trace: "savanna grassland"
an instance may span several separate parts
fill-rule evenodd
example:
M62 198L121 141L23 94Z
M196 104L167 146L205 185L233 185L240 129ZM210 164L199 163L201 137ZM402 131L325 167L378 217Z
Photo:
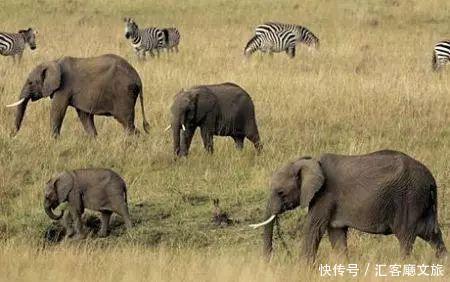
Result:
M31 26L38 30L37 49L33 52L27 49L21 64L12 65L12 58L0 57L0 106L15 102L30 70L40 62L68 55L82 57L113 53L123 56L138 70L143 81L146 114L151 126L150 134L126 138L121 127L113 118L96 117L98 139L90 139L84 132L74 110L69 108L58 141L50 137L49 118L50 100L43 100L29 104L21 132L14 138L10 137L14 116L14 109L0 107L0 280L105 281L296 281L321 280L316 267L309 272L298 258L305 210L297 210L281 216L281 226L291 256L277 238L274 260L268 265L261 257L261 230L251 230L247 224L262 221L270 174L286 161L302 155L316 156L322 153L361 154L385 148L403 151L423 162L430 168L438 183L439 216L446 244L450 244L450 67L439 74L431 72L432 47L436 41L450 37L450 4L446 1L411 1L389 0L356 1L294 0L272 1L167 0L163 1L109 1L3 0L0 4L0 31L13 31ZM189 158L175 161L172 154L171 135L163 130L169 123L169 108L173 97L180 89L199 84L225 82L233 81L248 91L254 100L264 152L258 157L248 141L243 152L236 151L230 138L215 138L215 154L205 154L199 136L195 137ZM135 227L127 234L119 218L114 216L112 234L106 239L97 238L94 231L85 242L50 242L58 236L59 227L46 216L42 207L44 183L58 171L82 167L109 167L121 174L128 183L130 212ZM444 264L445 277L428 279L435 281L449 279L450 263L437 261L431 248L418 238L411 258L400 259L398 241L392 236L374 236L351 231L349 235L349 258L347 262L330 254L330 245L326 237L319 248L318 263ZM258 54L245 61L242 50L257 24L270 20L301 24L310 28L321 40L320 51L311 53L304 47L298 48L296 59L291 60L283 53L271 57ZM179 54L138 62L124 35L123 16L131 16L142 26L177 26L182 36ZM221 206L238 223L221 229L211 223L212 201L219 197ZM379 281L372 268L368 275L353 279ZM136 106L136 124L142 132L142 115ZM94 228L98 222L90 216L88 220Z

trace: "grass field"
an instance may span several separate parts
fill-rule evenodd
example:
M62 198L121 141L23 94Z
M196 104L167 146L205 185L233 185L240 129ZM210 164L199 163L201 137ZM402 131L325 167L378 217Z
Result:
M0 107L0 281L30 280L185 281L321 281L317 267L309 271L298 258L305 209L282 215L281 223L292 257L277 239L274 260L268 265L261 258L261 230L251 230L246 225L262 220L270 175L280 165L300 155L318 155L322 153L360 154L386 148L402 151L427 164L438 181L439 213L446 244L450 247L450 114L450 67L439 74L431 72L432 48L435 42L450 37L450 5L445 1L396 0L344 1L307 0L259 1L189 0L143 1L95 1L5 0L0 3L0 31L12 31L31 26L38 30L37 49L32 53L28 48L20 65L12 65L12 59L0 57L0 106L14 102L30 70L40 62L68 55L81 57L112 53L126 57L139 72L143 81L146 113L151 126L150 134L135 138L124 136L122 128L113 118L95 118L99 136L94 140L86 136L74 110L69 110L64 121L60 140L50 138L49 117L50 101L43 100L29 105L21 131L14 139L9 134L13 126L14 110ZM121 174L128 183L131 215L135 226L127 235L118 217L114 219L115 227L107 239L99 239L93 233L87 241L52 243L45 239L58 228L45 214L42 205L44 183L58 171L83 167L109 167ZM195 137L189 158L175 161L172 154L171 135L163 130L169 124L169 108L173 97L180 89L199 84L225 82L233 81L248 91L254 100L261 135L265 148L262 156L256 156L253 147L248 142L243 152L237 152L231 139L215 137L215 153L211 156L204 153L199 136ZM444 264L445 276L431 279L435 281L449 279L450 263L436 260L431 247L417 239L412 257L401 261L397 240L392 236L374 236L352 231L349 236L349 258L347 262L331 255L328 239L324 239L319 249L318 263L399 264ZM303 46L292 61L282 53L271 57L256 54L249 61L243 58L243 49L256 24L271 20L301 24L311 29L321 40L320 51L311 54ZM182 36L179 54L139 62L124 37L123 16L131 16L142 26L177 26ZM220 198L221 207L239 222L231 227L219 228L210 223L213 198ZM387 280L377 277L372 271L365 277L361 274L357 279L363 281ZM143 131L140 110L136 107L136 125Z

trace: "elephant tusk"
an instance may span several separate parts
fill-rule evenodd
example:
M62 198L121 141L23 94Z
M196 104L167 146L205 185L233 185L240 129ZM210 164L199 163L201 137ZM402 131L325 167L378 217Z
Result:
M170 125L166 127L164 131L168 131L171 127L171 125Z
M25 101L25 98L23 98L18 101L12 104L6 105L6 107L13 107L17 106L21 104Z
M261 226L263 226L271 222L276 216L277 215L272 215L270 218L263 222L256 224L252 224L248 226L251 227L255 229Z
M185 125L183 123L182 125L182 130L185 131L186 131Z

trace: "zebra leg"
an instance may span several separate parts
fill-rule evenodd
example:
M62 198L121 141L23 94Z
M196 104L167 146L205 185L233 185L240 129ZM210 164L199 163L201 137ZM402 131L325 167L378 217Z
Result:
M94 115L77 109L77 113L80 120L83 126L86 133L93 137L97 136L97 133L94 122Z
M155 55L154 54L152 50L150 50L148 51L151 57L154 58Z
M18 58L18 63L20 63L22 58L23 53L22 52L17 54Z
M296 49L295 51L295 46L291 47L286 50L286 52L290 58L294 58L295 57L295 53Z
M178 53L179 52L178 45L177 45L173 48L175 48L175 52Z

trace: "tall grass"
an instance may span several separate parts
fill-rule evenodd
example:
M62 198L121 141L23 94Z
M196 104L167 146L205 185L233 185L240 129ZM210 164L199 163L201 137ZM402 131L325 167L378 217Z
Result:
M248 229L246 224L263 219L263 209L271 172L284 163L300 155L318 155L325 152L360 154L386 148L401 150L426 164L436 177L439 188L439 214L446 243L449 247L450 201L450 68L437 75L431 72L431 53L434 42L450 36L450 7L446 1L402 1L388 0L358 1L218 1L195 0L179 1L107 1L5 0L0 3L0 30L12 31L31 26L39 31L36 52L27 50L21 65L13 65L9 58L0 58L0 106L14 102L30 70L40 62L64 56L86 57L109 53L119 54L129 60L139 72L144 84L145 109L152 128L150 134L127 139L118 123L110 118L95 118L99 136L94 140L87 137L73 110L68 110L59 140L51 140L49 125L50 101L44 100L29 105L21 131L14 139L9 136L15 111L0 107L0 241L0 280L91 280L105 272L104 280L251 280L319 280L316 269L309 274L298 260L299 242L303 236L301 228L306 211L298 210L282 216L282 227L293 257L289 256L278 242L274 260L269 266L260 259L261 232ZM127 235L119 220L115 218L111 236L100 240L94 233L87 241L49 244L44 236L56 228L42 211L43 185L57 171L81 167L110 167L122 175L128 183L131 215L136 227ZM173 95L183 88L198 84L233 81L247 90L254 100L261 136L266 150L258 157L248 142L243 152L237 152L231 139L215 138L215 153L211 156L204 153L200 138L196 135L189 159L173 161L170 135L163 131L169 121L169 108ZM272 58L256 55L249 60L243 59L243 47L252 34L254 26L266 20L275 20L305 25L320 37L321 50L311 53L300 47L294 60L280 53ZM182 37L179 54L139 62L124 37L123 16L132 16L142 26L177 26ZM349 262L401 263L398 244L393 236L374 236L352 231L349 237ZM240 222L227 228L212 226L211 218L212 198L219 198L223 209ZM430 247L418 239L410 263L436 263ZM343 260L330 256L329 244L325 237L319 249L318 263ZM140 110L136 107L136 124L142 131Z

